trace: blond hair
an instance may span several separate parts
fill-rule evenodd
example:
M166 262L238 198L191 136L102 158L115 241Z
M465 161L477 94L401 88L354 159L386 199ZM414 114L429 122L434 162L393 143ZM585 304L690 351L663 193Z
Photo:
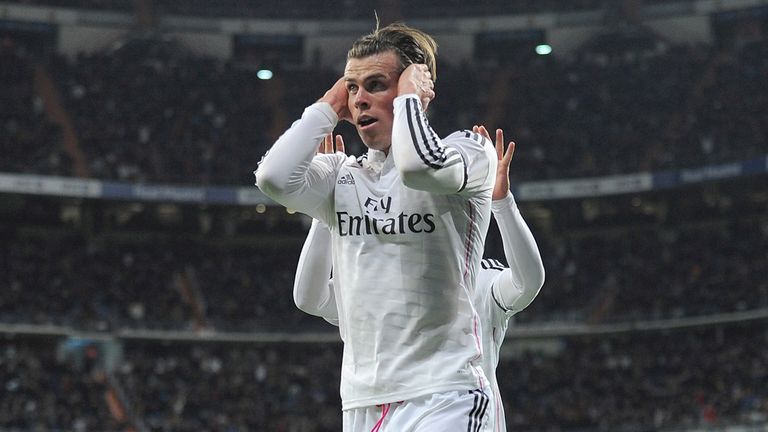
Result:
M379 29L377 18L377 28L371 33L361 37L354 42L347 55L347 59L359 59L386 52L393 51L398 55L401 65L401 71L411 64L426 64L431 72L432 80L436 81L437 75L436 66L437 44L431 36L420 30L410 27L403 23L393 23Z

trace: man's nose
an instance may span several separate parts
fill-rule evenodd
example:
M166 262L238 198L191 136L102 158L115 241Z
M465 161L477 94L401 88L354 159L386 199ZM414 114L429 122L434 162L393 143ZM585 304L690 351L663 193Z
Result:
M369 93L363 89L359 89L355 95L354 102L355 107L359 109L365 108L369 108Z

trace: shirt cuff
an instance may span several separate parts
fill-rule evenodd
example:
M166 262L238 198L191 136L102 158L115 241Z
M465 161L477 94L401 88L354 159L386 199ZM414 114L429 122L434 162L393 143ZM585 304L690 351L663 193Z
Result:
M510 190L505 198L497 200L492 200L492 210L494 213L505 210L505 209L516 208L516 202L513 195Z
M338 116L329 103L325 102L317 102L307 107L306 111L312 110L318 112L324 116L335 126L338 122Z
M409 93L397 96L394 100L394 102L404 101L406 99L413 98L417 100L420 107L421 107L421 102L416 93Z

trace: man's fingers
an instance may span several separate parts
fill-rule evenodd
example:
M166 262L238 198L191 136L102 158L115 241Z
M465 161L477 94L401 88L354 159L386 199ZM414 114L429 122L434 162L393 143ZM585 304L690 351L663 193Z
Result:
M499 128L500 129L496 129L495 146L498 160L503 160L504 150L504 145L503 130Z
M477 133L486 138L490 140L490 137L488 133L486 128L484 126L480 125L481 126L474 126L473 128L473 132Z
M317 151L318 154L323 154L327 153L327 151L329 136L325 136L323 140L320 144Z
M507 147L503 157L503 161L505 164L509 164L512 160L516 145L514 141L510 141L508 146Z
M340 135L336 135L335 140L336 151L339 152L345 153L345 148L342 136Z
M333 153L332 140L332 134L327 134L329 135L326 135L323 141L323 149L322 153L327 154Z

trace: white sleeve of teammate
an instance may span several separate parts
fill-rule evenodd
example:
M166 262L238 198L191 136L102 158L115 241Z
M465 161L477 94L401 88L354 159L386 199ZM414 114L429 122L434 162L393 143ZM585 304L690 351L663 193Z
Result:
M506 198L492 202L492 212L498 224L503 243L505 256L509 266L498 278L493 288L493 294L500 306L510 313L516 313L526 308L538 294L544 282L545 273L541 257L535 240L520 212L511 192Z
M472 193L479 188L492 188L493 182L488 180L495 172L497 160L495 153L489 150L487 139L478 134L468 131L454 133L442 140L430 126L419 99L415 94L399 95L394 101L394 120L392 136L392 150L395 164L406 186L415 189L444 194L467 192Z
M282 205L328 222L331 217L332 197L338 169L347 157L340 153L315 156L316 150L326 135L330 134L338 121L337 116L329 104L320 102L306 108L301 118L295 122L276 142L262 159L255 173L257 185L263 193Z
M323 223L314 218L301 252L295 278L293 295L296 306L301 310L309 314L322 317L333 324L338 325L338 312L332 282L330 278L332 268L331 235L329 228Z

